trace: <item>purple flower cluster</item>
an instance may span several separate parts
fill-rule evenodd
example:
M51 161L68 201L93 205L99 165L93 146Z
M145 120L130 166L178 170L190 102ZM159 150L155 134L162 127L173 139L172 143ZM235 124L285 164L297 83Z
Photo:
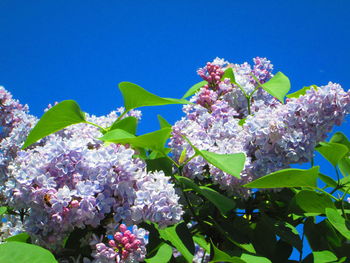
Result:
M201 179L209 174L213 181L232 193L248 194L240 186L259 177L277 170L290 167L291 164L307 162L311 160L315 146L326 137L335 125L340 125L346 115L350 113L350 91L346 92L337 84L330 83L325 86L309 89L306 94L297 98L287 99L286 104L281 103L261 88L254 79L258 79L260 83L265 83L273 76L271 72L273 68L269 60L262 58L255 58L253 67L246 63L241 65L230 64L222 59L216 59L197 72L209 84L202 87L190 100L196 104L183 106L183 110L186 115L174 125L170 146L173 151L174 160L178 160L185 147L188 159L195 153L182 136L186 136L198 149L219 153L235 153L242 152L246 154L247 159L240 179L227 174L206 162L202 157L198 156L189 161L183 169L185 175L191 178L197 178ZM230 82L228 78L222 79L223 73L228 67L232 67L237 85ZM249 114L246 94L251 94L254 90L250 103L250 114Z
M91 243L94 249L92 256L96 259L91 262L93 263L113 263L140 262L144 260L146 253L146 243L147 245L146 236L147 232L145 230L134 225L132 231L127 229L126 225L122 224L119 227L119 232L116 232L108 242L108 244L101 242L95 243L97 242L93 240Z
M18 148L7 166L5 187L2 191L9 205L17 211L24 211L24 219L23 228L31 235L32 240L43 246L54 249L59 248L64 240L75 228L98 227L104 222L124 222L128 225L136 224L146 220L165 226L179 222L183 211L178 202L179 198L174 191L174 186L163 172L147 172L145 162L138 158L134 158L135 151L128 146L115 144L105 145L97 139L101 134L98 128L87 124L78 124L66 128L59 132L48 136L38 144L22 151ZM106 116L98 117L86 115L89 121L105 127L110 126L124 109L121 109ZM126 117L131 115L140 118L140 111L131 111ZM13 143L20 147L23 143L25 135L20 142L9 140L9 144Z

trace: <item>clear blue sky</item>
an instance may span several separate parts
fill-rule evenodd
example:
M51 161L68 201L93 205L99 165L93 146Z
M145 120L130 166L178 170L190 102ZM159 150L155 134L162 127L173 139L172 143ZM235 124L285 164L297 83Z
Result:
M290 77L293 91L311 84L323 85L330 81L339 83L347 90L350 86L350 53L349 49L350 35L350 0L241 1L200 1L194 0L160 1L114 0L96 1L82 0L68 1L38 0L34 1L0 0L0 83L13 93L21 102L29 104L32 113L40 117L43 109L50 103L67 99L77 100L84 111L98 115L106 114L123 103L116 85L123 80L133 82L156 94L166 97L181 97L190 86L200 80L195 70L217 56L235 63L250 62L253 57L260 56L269 58L275 66L275 72L281 71ZM182 116L181 106L166 106L143 110L144 115L139 132L148 132L157 129L156 113L160 113L173 123ZM341 128L350 136L350 126L348 122Z

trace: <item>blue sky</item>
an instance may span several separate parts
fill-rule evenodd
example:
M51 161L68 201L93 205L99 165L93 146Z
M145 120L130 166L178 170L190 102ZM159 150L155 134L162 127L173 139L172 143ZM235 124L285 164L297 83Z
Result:
M266 1L200 1L194 0L160 1L135 1L120 0L91 1L87 0L61 1L38 0L34 1L0 0L0 83L13 93L21 102L29 104L32 113L39 116L49 103L66 99L76 99L84 111L98 115L103 115L122 105L122 99L116 85L122 81L131 81L160 96L180 98L190 86L200 80L195 71L207 62L218 56L235 63L252 62L252 57L259 56L270 58L275 67L275 72L281 71L290 78L293 91L311 84L323 85L331 81L339 83L347 90L350 86L350 54L349 50L350 32L350 1L344 0L326 1L322 0ZM143 109L143 119L140 125L139 133L148 132L157 129L156 114L161 114L173 123L182 116L181 106L166 106ZM349 135L349 121L340 128Z

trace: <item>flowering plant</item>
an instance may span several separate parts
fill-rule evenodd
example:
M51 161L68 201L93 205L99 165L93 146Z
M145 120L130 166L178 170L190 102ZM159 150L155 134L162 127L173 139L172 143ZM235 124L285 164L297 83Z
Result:
M0 88L1 133L0 140L0 189L2 206L0 212L2 217L0 253L0 262L35 262L120 262L288 262L293 249L300 252L299 262L345 262L350 259L348 217L350 209L348 202L350 163L350 142L343 133L335 133L328 143L324 141L335 125L341 125L350 110L350 92L331 82L324 86L312 85L290 94L290 81L281 71L273 75L273 65L266 58L255 58L253 67L247 63L239 65L218 58L198 70L198 74L203 80L189 89L181 99L161 98L132 83L122 82L119 87L124 99L124 106L105 116L97 117L83 112L75 101L67 100L48 107L40 120L29 114L28 107L13 99L7 90ZM141 112L135 108L168 104L183 104L184 117L172 125L159 115L160 129L143 135L136 135ZM322 174L312 160L316 150L334 166L336 177ZM294 169L291 164L311 163L310 169ZM303 255L305 236L311 248L311 254ZM12 251L23 251L14 256Z

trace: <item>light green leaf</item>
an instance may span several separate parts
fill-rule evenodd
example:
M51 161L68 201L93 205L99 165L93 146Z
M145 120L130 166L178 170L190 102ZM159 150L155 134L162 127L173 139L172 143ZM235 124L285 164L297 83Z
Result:
M333 262L337 260L337 258L331 251L325 250L323 251L314 251L313 254L314 262L321 263L328 263Z
M123 96L125 109L128 111L135 108L146 106L155 106L173 104L189 104L188 100L183 99L163 98L153 94L149 92L137 85L129 82L119 82L119 88Z
M181 222L173 226L168 227L164 229L158 229L160 235L164 240L168 241L185 257L188 262L192 262L194 251L195 249L192 237L185 223Z
M0 215L2 215L6 213L7 211L7 207L3 206L1 207L0 208Z
M324 214L326 208L336 208L334 204L331 199L327 195L310 190L302 190L296 194L295 198L296 202L301 209L308 213Z
M341 132L336 132L332 137L330 140L331 143L338 143L344 145L350 150L350 142L346 136Z
M197 235L193 236L193 238L194 242L204 249L209 255L210 253L210 244L206 241L204 237L199 235Z
M288 98L297 98L301 96L306 94L306 91L312 88L316 89L316 91L318 87L315 85L312 85L304 87L303 88L293 93L291 93L285 96Z
M172 256L172 247L165 243L163 243L159 248L155 256L151 258L145 259L145 262L150 263L168 262Z
M200 186L201 194L205 197L217 207L223 215L226 215L230 210L234 209L236 205L234 200L223 195L212 189L208 187L202 186Z
M241 256L241 260L242 259L247 263L270 263L272 262L268 259L264 257L252 255L243 253Z
M299 169L286 169L275 172L257 179L256 180L245 185L243 187L254 188L272 188L295 187L317 187L317 178L319 171L319 167L315 166L307 170Z
M123 130L117 129L111 131L106 133L99 139L105 142L109 142L125 144L130 144L135 147L140 148L144 148L164 153L167 151L164 145L166 141L169 137L171 132L171 128L164 128L159 130L149 133L135 137L135 136Z
M232 68L230 67L226 69L221 79L222 80L227 79L225 78L229 78L230 79L230 83L236 83L234 73Z
M340 170L344 177L349 176L350 174L350 157L345 157L339 161L338 165Z
M160 115L158 113L157 117L160 125L160 128L169 128L167 127L171 128L172 126L169 122Z
M26 243L27 241L30 237L27 233L21 233L16 235L15 235L5 239L5 241L10 242L18 241L16 242L22 242Z
M283 103L285 95L289 92L291 86L288 77L283 74L282 72L278 72L275 76L265 83L261 85L263 89Z
M109 131L116 129L120 129L128 132L134 135L136 134L138 120L135 117L131 116L130 116L123 119L115 121L111 126L109 129Z
M29 262L32 263L57 263L57 262L51 252L41 247L34 245L21 242L8 242L0 244L0 262L9 263Z
M244 167L246 157L244 153L223 154L219 154L211 152L209 152L205 150L200 150L193 145L185 136L183 136L188 143L189 143L196 153L197 154L201 156L209 163L213 165L223 171L240 179L240 174Z
M348 228L345 220L339 213L336 209L330 208L326 208L325 211L326 211L326 215L329 221L335 229L339 231L343 236L349 240L350 240L350 232Z
M187 98L187 97L191 96L196 93L199 89L209 83L206 81L200 81L202 82L197 83L190 88L185 94L182 98L183 99Z
M339 162L349 151L349 150L345 145L337 143L319 142L320 146L318 146L314 149L316 150L326 159L334 166L336 166Z
M59 103L51 108L46 112L45 112L41 118L35 126L30 132L22 148L24 149L41 139L70 125L85 122L85 117L79 106L75 101L71 100L66 100Z
M200 155L207 161L211 164L225 172L236 177L240 179L240 172L243 170L245 162L246 157L244 153L223 154L219 154L203 150L198 152L199 156Z
M337 187L337 182L332 178L328 176L321 173L319 173L319 178L329 187Z
M237 257L233 257L226 253L226 252L219 250L213 243L212 246L214 250L214 256L210 263L218 262L222 262L239 263L248 263L242 259L241 259Z

